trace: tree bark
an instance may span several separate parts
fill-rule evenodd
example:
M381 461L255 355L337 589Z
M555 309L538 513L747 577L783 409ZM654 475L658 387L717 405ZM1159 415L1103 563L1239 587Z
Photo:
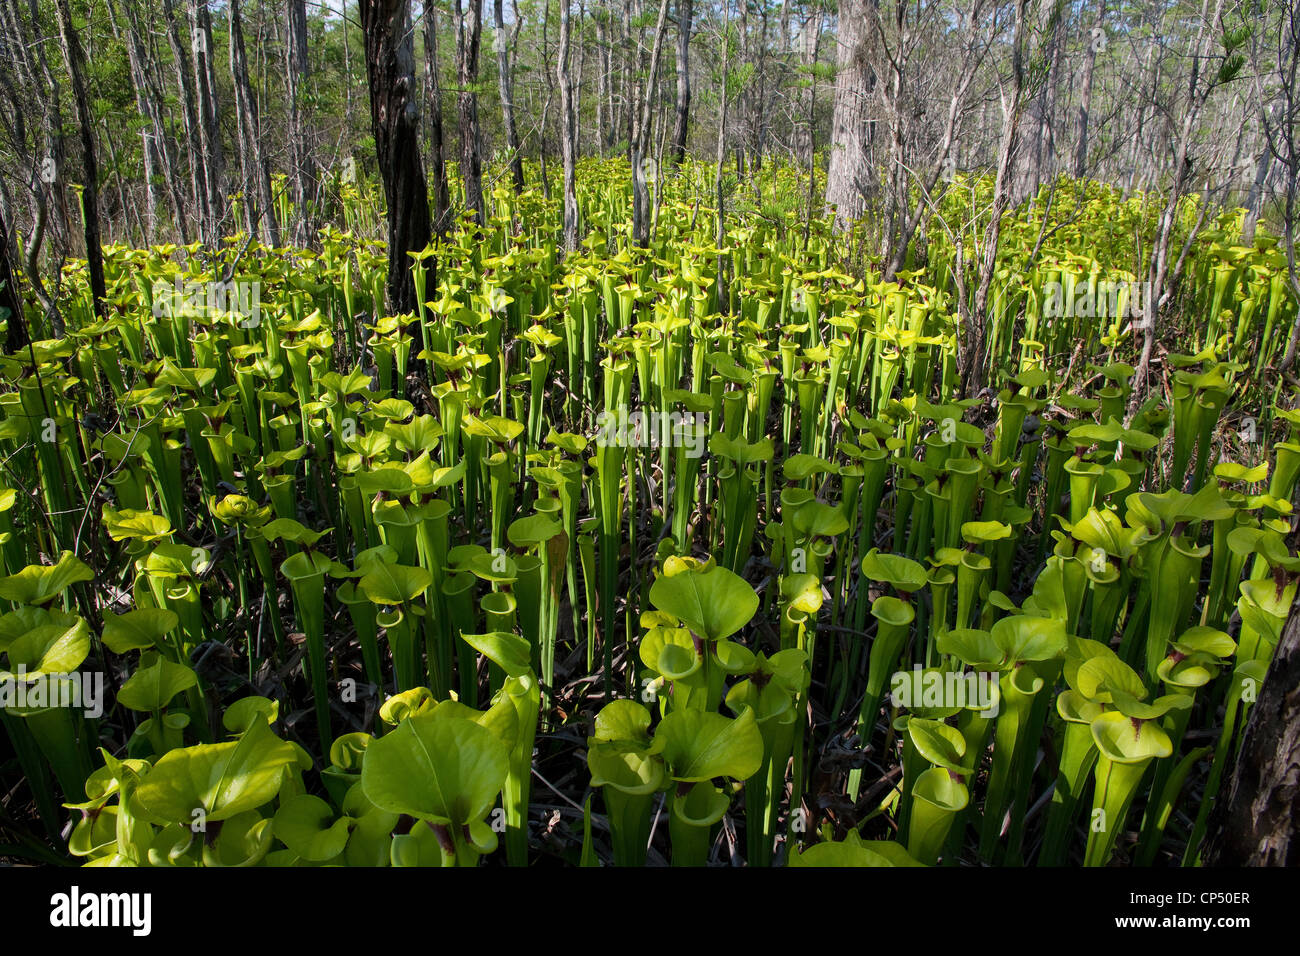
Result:
M1080 89L1080 98L1076 114L1075 148L1072 166L1072 175L1077 178L1084 178L1087 168L1087 160L1089 125L1096 57L1105 43L1104 25L1106 9L1106 0L1100 0L1096 18L1088 38L1088 43Z
M179 18L173 0L163 0L163 11L167 26L167 37L173 60L186 134L185 142L190 172L191 199L198 223L200 237L207 240L207 224L211 215L209 205L210 196L207 183L208 169L205 164L200 136L200 124L188 49L182 40Z
M457 97L461 144L461 175L466 195L466 204L478 224L482 225L486 222L482 188L482 149L476 89L480 45L482 0L467 0L467 6L462 13L462 0L454 0L454 13L457 18L457 67L459 90Z
M563 193L563 248L567 254L577 249L578 213L576 194L576 162L577 158L576 119L574 107L573 84L570 72L571 21L570 0L560 0L560 25L559 48L557 60L557 77L560 89L561 146L564 184Z
M555 98L556 72L545 68L544 73L546 80L546 94L538 123L538 153L540 172L540 184L544 197L549 201L551 197L549 181L549 148L547 131L551 104ZM547 2L542 5L541 28L541 60L543 64L549 63L549 32L551 3Z
M40 143L36 148L37 155L23 155L28 138L24 128L24 108L12 87L4 90L13 107L9 117L13 142L26 169L27 189L31 204L30 227L22 250L24 275L40 302L51 334L61 338L65 328L56 297L43 281L40 260L47 243L62 227L65 231L67 219L61 180L65 166L63 137L61 131L61 91L45 51L45 44L34 39L41 30L37 0L28 0L29 21L25 24L16 3L0 4L0 17L5 18L6 53L12 56L11 64L21 70L40 112ZM18 247L12 246L10 251L17 255ZM58 276L57 265L51 272Z
M1012 48L1012 85L1005 108L990 219L985 231L975 298L959 359L963 397L972 397L982 388L985 371L985 348L988 319L988 299L996 266L1002 217L1010 203L1012 164L1016 154L1027 76L1027 58L1030 44L1028 34L1028 0L1017 0Z
M495 33L494 44L496 51L499 95L501 102L504 130L510 155L509 164L513 186L516 193L521 193L525 187L520 141L516 125L510 69L510 43L507 37L503 13L503 0L493 0Z
M641 50L640 40L634 42L632 32L632 0L621 0L621 19L622 41L619 47L619 87L616 95L619 110L616 114L615 128L624 130L626 138L624 142L630 161L637 105L634 96L628 95L632 85L630 77L635 66L632 62L631 50Z
M312 153L309 128L303 102L309 75L309 67L305 0L286 0L286 73L288 97L288 129L290 169L290 188L295 211L294 238L299 245L306 245L312 237L314 222L312 206L316 199L317 173Z
M819 48L822 22L820 15L811 21L812 27L811 33L812 39L808 55L808 63L810 67L808 80L805 146L806 146L805 163L808 179L808 190L803 233L803 250L807 251L810 238L816 200L816 178L815 171L816 149L816 108L817 78L815 67Z
M633 241L643 247L649 244L651 211L649 190L646 182L647 162L650 158L652 107L657 84L658 68L661 53L669 0L661 0L655 30L650 61L645 79L639 90L635 114L636 118L632 134L631 155L633 182Z
M431 228L426 184L419 151L418 127L419 113L414 74L413 30L408 0L360 0L360 17L364 33L371 108L372 129L386 198L388 237L388 274L386 292L389 314L405 314L416 310L416 292L411 268L414 261L406 253L422 251L431 241Z
M1300 98L1297 94L1297 75L1300 70L1300 4L1293 0L1276 9L1278 20L1253 34L1276 38L1262 50L1252 43L1253 73L1261 124L1267 140L1268 152L1280 167L1282 202L1282 246L1286 257L1288 287L1293 301L1300 304L1300 271L1297 267L1296 237L1297 178L1300 173L1300 147L1297 142L1300 113ZM1300 313L1292 326L1287 346L1277 370L1289 375L1300 346ZM1279 95L1271 110L1265 107L1264 78L1276 83Z
M272 193L269 167L263 153L256 102L253 96L248 71L240 9L240 0L228 0L230 59L238 127L246 225L250 234L260 229L263 241L272 248L280 247L280 231Z
M1052 153L1051 125L1054 118L1054 90L1060 62L1060 44L1059 39L1060 5L1056 0L1040 0L1038 31L1043 35L1043 59L1047 65L1047 79L1028 100L1025 119L1026 131L1020 135L1019 161L1015 165L1011 193L1011 206L1018 206L1028 198L1036 196L1042 181L1045 167L1050 165Z
M827 176L826 203L835 209L835 227L842 229L864 214L871 172L867 160L868 93L871 81L866 49L867 0L838 0L837 67L831 137L832 145Z
M141 139L141 155L143 167L145 198L143 223L141 227L141 242L146 245L151 245L155 242L158 231L158 207L160 203L157 191L157 183L160 173L159 151L155 146L150 130L142 126L139 131ZM108 19L114 40L126 48L136 107L142 116L148 118L151 114L147 91L148 85L143 76L143 71L135 50L124 35L113 0L107 0ZM119 170L117 178L119 199L123 209L133 211L139 224L140 212L126 199L124 178ZM114 154L112 162L115 169L118 165Z
M433 190L433 230L438 236L446 237L451 225L451 204L446 167L444 130L442 106L442 91L437 50L437 11L431 0L424 0L425 81L429 113L429 129L428 142L430 155L429 159Z
M64 60L71 82L82 144L84 177L82 203L84 234L93 310L97 320L104 320L106 291L101 244L98 193L98 163L94 138L93 123L84 76L84 57L78 35L73 25L69 0L56 0Z
M202 158L206 171L208 217L204 225L204 240L214 247L220 240L227 212L224 191L224 152L221 140L214 68L212 62L212 30L207 0L190 0L191 33L194 76L199 122L199 137Z
M720 109L720 118L715 147L715 178L714 183L716 210L715 223L715 244L719 251L717 259L717 280L718 286L717 299L720 309L728 299L722 251L725 234L725 196L723 186L723 168L725 159L728 110L728 77L730 65L730 37L729 33L731 0L723 0L723 47L721 68Z
M183 246L190 242L186 208L178 177L175 154L162 112L163 97L159 82L154 74L143 43L137 14L134 8L134 0L121 0L125 18L125 37L131 71L136 88L137 101L142 111L149 119L151 135L149 146L154 150L162 173L174 225ZM116 16L110 3L110 15Z
M672 159L674 165L679 166L685 161L691 94L689 51L693 14L693 0L678 0L678 32L676 54L676 68L677 80L675 122L673 138Z
M1191 62L1182 122L1174 146L1172 171L1173 178L1159 222L1149 262L1147 290L1144 299L1141 320L1143 344L1135 374L1131 410L1135 410L1148 391L1148 374L1156 336L1159 311L1164 304L1170 267L1171 244L1176 223L1178 207L1190 187L1192 162L1190 151L1201 111L1214 84L1212 77L1205 79L1205 86L1200 85L1206 70L1211 36L1221 28L1223 0L1215 0L1212 17L1200 25L1189 56Z
M593 19L597 49L596 140L601 155L612 146L614 129L616 125L614 119L615 111L612 99L611 84L612 54L608 36L607 25L609 15L603 2L600 9L593 13Z
M7 309L5 348L6 353L12 354L28 344L29 336L17 284L17 273L13 266L10 249L8 226L0 208L0 309Z
M1264 203L1265 187L1271 166L1272 154L1267 145L1261 151L1257 164L1255 176L1246 203L1246 209L1240 243L1247 246L1253 245L1259 217Z
M1269 669L1247 721L1239 753L1226 788L1226 797L1219 802L1212 813L1203 857L1207 866L1300 866L1300 746L1300 600L1293 605Z

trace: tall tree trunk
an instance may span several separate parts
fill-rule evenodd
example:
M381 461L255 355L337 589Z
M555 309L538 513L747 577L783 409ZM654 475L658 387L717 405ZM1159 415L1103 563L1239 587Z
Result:
M429 112L429 161L432 179L434 205L433 228L437 235L445 237L451 226L451 204L446 167L444 130L442 107L442 91L437 49L437 12L432 0L424 0L425 85Z
M753 151L756 169L761 169L766 152L770 125L769 96L770 72L768 67L769 61L769 45L768 41L771 23L770 11L768 5L761 5L758 10L761 21L761 26L755 70L758 87L755 94L755 121Z
M1262 56L1252 55L1252 62L1257 71L1276 83L1280 96L1267 110L1260 96L1259 110L1261 123L1267 142L1267 150L1277 162L1282 198L1282 247L1287 263L1287 282L1293 302L1300 303L1300 269L1297 265L1296 244L1297 178L1300 173L1300 148L1297 144L1296 130L1300 116L1300 96L1296 77L1300 71L1300 5L1293 1L1278 8L1277 26L1261 32L1277 37L1280 42L1265 48ZM1300 312L1293 323L1287 347L1278 368L1281 373L1290 374L1300 346ZM1257 91L1263 78L1256 78Z
M826 203L835 208L835 225L840 229L863 215L871 172L867 160L868 95L871 79L867 56L867 0L838 0L837 67L831 137L832 146L827 175Z
M816 190L815 160L816 156L816 131L815 127L817 83L816 70L810 68L808 80L806 121L803 125L806 129L805 144L806 148L805 163L808 179L807 204L805 214L803 237L803 250L807 251L810 238L812 222L815 216ZM811 30L812 40L808 55L808 62L810 66L816 63L820 42L822 19L819 15L811 21Z
M576 196L576 162L577 158L576 121L573 98L573 85L569 67L570 60L571 30L570 0L560 0L560 25L559 48L557 60L557 77L560 89L561 145L564 184L563 195L563 246L566 253L571 253L577 249L578 211Z
M1272 661L1249 716L1232 774L1212 814L1203 858L1207 866L1219 867L1266 866L1300 866L1300 746L1300 635L1300 603L1294 603Z
M145 220L143 234L143 241L147 246L156 242L158 228L157 217L159 199L156 192L156 183L159 173L159 161L150 130L144 128L140 129L141 140L141 151L145 184ZM147 109L137 97L137 106L143 114L147 115Z
M7 310L5 348L6 353L12 354L28 344L29 338L25 317L17 284L17 271L14 267L11 256L8 226L3 214L3 209L0 209L0 309Z
M1255 176L1246 203L1246 216L1244 217L1241 238L1241 244L1248 246L1253 245L1259 217L1262 211L1266 189L1265 188L1271 166L1272 154L1266 143L1257 162Z
M473 214L475 221L481 225L486 222L482 188L482 150L476 86L480 47L482 0L465 0L467 5L462 13L462 0L454 0L453 10L457 20L458 113L461 143L461 175L466 195L466 204Z
M198 99L199 133L203 162L206 169L208 220L205 224L204 239L210 245L216 245L220 240L226 217L226 198L224 194L224 152L220 136L219 115L214 68L212 62L213 43L210 17L207 0L190 0L191 33L195 87Z
M1143 344L1133 381L1134 385L1130 406L1134 411L1147 393L1150 362L1157 333L1158 316L1167 296L1166 287L1170 269L1171 245L1176 224L1178 207L1191 185L1191 148L1200 114L1211 87L1201 85L1212 36L1221 26L1223 0L1215 0L1212 16L1200 25L1190 53L1191 63L1182 123L1174 143L1173 178L1158 225L1150 256L1147 287L1140 319L1140 327L1143 333ZM1213 81L1206 77L1205 82L1209 85Z
M602 155L612 144L614 110L610 90L611 53L606 24L608 15L603 4L593 15L597 52L596 136L597 152Z
M160 203L157 188L160 171L159 155L149 128L143 125L140 129L145 198L144 219L141 229L142 242L147 246L155 243L158 230L158 207ZM147 85L132 45L125 38L113 0L107 0L108 20L114 40L127 49L128 61L137 109L143 117L150 117L151 109L147 101ZM117 175L119 199L125 210L133 211L138 223L140 219L139 210L125 198L126 186L114 153L112 162L115 169L120 170Z
M640 42L633 40L632 27L632 0L622 0L621 9L621 20L622 42L619 47L619 86L617 97L620 108L615 127L624 131L627 154L630 161L637 104L635 96L631 95L633 70L637 69L630 51L634 48L639 51L641 47Z
M538 148L541 185L544 197L549 201L550 197L549 176L549 164L548 123L550 107L555 97L556 76L554 71L546 68L545 73L547 91L538 124ZM549 63L549 30L551 3L546 1L542 6L541 29L542 49L541 47L541 63Z
M1041 185L1045 169L1047 177L1055 178L1057 171L1057 160L1058 150L1056 129L1058 125L1057 117L1063 66L1065 41L1062 3L1056 3L1049 22L1050 40L1050 61L1045 100L1044 121L1039 130L1039 147L1042 157L1039 180ZM1031 195L1036 195L1038 191L1036 187Z
M30 32L26 29L16 4L0 5L0 15L6 15L6 32L12 40L8 53L13 56L13 63L26 73L28 87L35 91L40 104L42 141L37 156L26 157L28 193L31 201L31 225L23 249L25 276L44 309L44 315L54 336L61 337L65 329L58 303L43 281L40 261L47 239L63 227L66 231L66 211L61 215L58 207L63 204L62 171L65 167L64 146L61 130L61 90L45 52L45 45L35 40L32 35L39 32L41 19L37 0L28 0ZM12 90L8 90L17 123L22 123L23 109ZM26 143L26 134L15 136L19 145Z
M585 33L586 0L579 0L577 11L578 34L576 40L576 64L571 71L573 78L573 97L575 121L575 142L576 152L581 155L583 140L582 124L579 120L583 115L583 104L582 99L583 79L587 56L587 47ZM511 0L514 6L517 14L517 0Z
M676 94L676 117L673 137L672 158L674 165L680 166L685 158L691 97L689 50L693 13L693 0L678 0L678 32L676 54L677 89Z
M200 123L188 48L183 41L179 17L173 0L162 0L163 11L167 26L167 38L171 50L185 127L187 156L190 172L191 199L198 221L200 237L206 240L208 236L207 224L211 219L210 196L207 181L209 170L204 160L200 129Z
M516 193L521 193L525 187L520 141L516 126L510 69L510 44L506 31L503 13L503 0L493 0L495 34L494 40L497 62L498 86L507 146L510 153L509 165L513 186Z
M317 178L304 102L309 73L305 0L286 0L286 73L288 97L288 129L291 193L296 215L294 230L296 244L305 245L312 239L314 223L312 207L316 200Z
M408 0L360 0L360 17L364 34L371 107L371 123L386 200L388 236L388 273L386 293L389 314L413 313L417 303L410 253L424 250L432 240L426 183L419 151L418 127L419 113L414 71L413 31Z
M349 30L342 30L343 61L343 76L345 83L344 129L353 129L354 102L352 76L353 78L351 47L348 37Z
M1283 190L1283 244L1288 265L1288 280L1292 298L1300 303L1300 272L1297 268L1296 246L1297 180L1300 164L1292 151L1286 164L1285 183ZM1300 349L1300 312L1294 321L1286 349L1278 367L1281 371L1289 372Z
M733 144L734 156L738 181L745 182L745 159L752 142L752 95L750 82L742 82L737 90L734 105L735 122L737 135ZM737 5L737 69L748 78L752 78L749 25L749 2Z
M103 320L105 316L104 302L106 293L100 233L98 189L98 163L94 138L93 121L84 76L84 58L78 35L73 25L69 0L56 0L64 61L71 81L83 153L84 178L82 200L84 234L93 310L97 319Z
M719 119L715 148L715 178L714 185L716 209L715 224L715 245L719 251L717 259L717 280L718 284L717 299L720 308L728 299L722 251L725 235L725 195L723 187L723 169L726 152L726 132L729 106L728 97L728 77L730 66L730 53L729 36L731 0L723 0L723 12L722 49Z
M1038 31L1043 37L1043 58L1047 67L1047 78L1028 101L1024 124L1026 128L1018 137L1021 145L1012 180L1010 205L1017 206L1025 200L1036 195L1042 182L1044 167L1050 160L1050 139L1055 78L1059 68L1059 42L1060 0L1040 0Z
M649 242L651 210L649 192L646 179L647 163L650 158L652 109L657 82L658 68L661 53L669 0L661 0L656 25L649 66L638 100L632 139L633 209L633 241L639 245L646 246Z
M1012 48L1012 83L1005 108L990 219L985 231L979 266L979 279L959 358L963 397L972 397L982 388L985 372L985 349L988 319L988 298L996 266L1002 216L1010 205L1012 168L1019 138L1028 65L1026 61L1029 49L1028 0L1017 0Z
M163 179L174 226L183 246L189 243L188 219L170 136L165 124L162 111L163 95L143 43L137 14L134 5L135 0L122 0L122 8L125 15L125 37L131 71L137 99L141 111L149 120L149 146L154 150ZM116 17L113 5L109 3L110 16Z
M239 0L229 0L230 64L234 90L245 201L245 218L250 235L259 228L264 242L272 248L280 247L280 231L271 186L269 166L263 154L256 101L253 96L248 72ZM255 190L257 202L253 202Z
M1077 178L1085 177L1087 169L1087 157L1089 130L1089 124L1095 67L1097 54L1103 51L1106 45L1106 36L1104 30L1106 7L1106 0L1099 0L1097 14L1088 38L1087 50L1080 88L1080 98L1076 113L1075 147L1071 173Z

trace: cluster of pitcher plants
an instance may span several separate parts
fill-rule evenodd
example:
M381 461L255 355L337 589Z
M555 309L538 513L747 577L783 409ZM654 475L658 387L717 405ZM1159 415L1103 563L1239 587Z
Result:
M498 189L484 227L467 224L412 258L418 310L385 314L383 244L327 228L314 249L267 250L236 235L222 248L106 249L108 300L96 315L81 266L71 267L62 308L68 331L0 359L0 676L6 782L22 777L36 822L6 846L15 856L109 866L534 864L547 857L576 865L1192 865L1300 579L1289 536L1300 458L1300 414L1266 368L1295 315L1272 236L1237 246L1232 216L1194 242L1167 329L1163 385L1135 395L1135 327L1119 289L1142 273L1131 237L1154 229L1154 206L1089 183L1009 225L992 298L988 390L959 395L954 252L938 241L890 282L853 259L861 243L820 221L789 227L779 215L785 170L764 173L753 210L709 214L706 170L691 164L664 184L648 248L629 241L625 166L583 165L581 250L562 256L556 202ZM96 675L106 687L101 707L82 706ZM185 295L214 287L258 294Z

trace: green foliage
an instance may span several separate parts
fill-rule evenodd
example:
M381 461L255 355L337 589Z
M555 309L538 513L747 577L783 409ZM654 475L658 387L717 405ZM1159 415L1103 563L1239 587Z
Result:
M349 231L322 229L318 250L106 248L109 317L93 319L84 267L73 263L60 290L68 334L0 358L0 440L7 464L0 500L0 643L6 675L63 689L108 668L121 689L102 714L40 703L4 707L4 727L53 843L71 809L76 822L64 849L91 865L477 865L485 856L523 867L553 853L573 862L708 864L725 843L752 866L1194 861L1222 773L1279 639L1300 570L1285 537L1300 465L1293 397L1261 376L1295 318L1274 236L1239 246L1230 216L1195 241L1160 331L1169 385L1130 412L1136 341L1127 298L1155 225L1151 202L1095 183L1059 182L1044 220L1009 214L993 286L986 394L957 394L957 340L963 329L950 242L934 235L892 282L851 266L866 235L807 218L800 170L771 162L725 184L731 205L717 243L712 167L692 161L664 176L649 248L630 242L627 163L583 160L578 181L584 245L561 257L558 200L494 189L481 230L459 229L412 259L424 291L415 315L385 315L377 190L365 175L336 185ZM177 281L204 286L226 270L260 289L260 313L173 299ZM577 808L540 841L528 826L534 770ZM545 768L581 751L589 769L556 785ZM939 700L903 700L898 674L940 690ZM1199 801L1193 833L1170 823L1178 799ZM989 182L965 180L966 201L987 202ZM1196 219L1194 197L1179 212L1182 230Z

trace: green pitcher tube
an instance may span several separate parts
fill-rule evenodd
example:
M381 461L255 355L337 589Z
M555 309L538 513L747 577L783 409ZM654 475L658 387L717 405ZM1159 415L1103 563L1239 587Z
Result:
M1097 395L1100 403L1099 412L1099 420L1102 425L1106 424L1113 419L1123 424L1125 417L1124 413L1127 394L1126 390L1114 385L1109 385L1098 391Z
M1035 697L1043 689L1043 681L1030 666L1018 666L1003 674L999 682L1000 696L1000 708L994 726L994 760L984 804L979 847L980 858L986 861L991 859L997 846L1003 818L1012 794L1013 777L1024 741L1022 731L1028 721Z
M999 414L993 449L993 457L998 460L1007 460L1015 456L1025 419L1031 408L1037 405L1036 401L1025 395L1015 394L999 400Z
M420 520L418 514L414 514L397 499L387 498L376 502L372 507L372 515L382 543L391 547L397 552L397 563L409 566L415 565L418 561L417 550L417 527Z
M540 658L543 590L543 561L532 553L518 556L514 559L518 575L512 591L517 603L517 615L520 631L530 644L534 672L542 673ZM488 630L507 630L492 625L489 616Z
M949 477L947 484L947 526L941 546L948 547L959 546L961 525L970 519L973 509L975 492L978 478L983 469L983 464L976 459L959 456L949 457L945 467Z
M1300 444L1289 441L1275 445L1276 461L1269 485L1268 495L1289 502L1294 492L1297 479L1300 474Z
M864 447L862 462L864 473L861 500L861 526L870 536L875 528L888 470L888 451L882 447ZM866 547L870 547L872 542L868 541Z
M958 813L966 808L969 801L969 790L959 776L944 768L933 767L921 774L912 790L913 799L908 830L908 850L915 859L927 866L936 863Z
M514 635L517 619L518 603L513 593L506 591L494 591L485 595L479 603L485 617L485 626L488 631L500 631ZM489 690L493 694L500 690L505 678L505 673L496 663L488 662Z
M290 582L296 611L306 637L308 673L313 689L318 727L322 742L322 749L327 753L332 739L329 714L329 699L326 676L326 659L324 639L324 578L331 561L320 552L302 551L287 558L281 565L280 571Z
M991 566L990 560L985 556L973 551L963 551L956 575L957 585L957 607L956 628L969 628L973 608L982 588L985 577Z
M1065 476L1065 463L1073 455L1073 448L1063 436L1050 439L1045 444L1046 463L1045 476L1046 500L1045 498L1046 515L1054 514L1057 510L1056 504L1060 498L1062 484ZM1044 534L1043 539L1050 538Z
M449 640L457 648L457 667L459 678L459 694L462 702L472 707L477 699L477 662L473 648L460 638L461 633L478 633L475 619L473 595L476 579L471 572L461 571L448 574L444 580L443 595L448 613L445 624Z
M1114 710L1095 719L1090 727L1099 752L1094 772L1095 780L1092 821L1083 864L1089 867L1104 866L1109 860L1135 794L1151 760L1168 757L1173 751L1167 735L1152 721L1131 720Z
M420 685L415 659L418 652L414 649L415 641L410 620L399 606L378 611L376 615L376 626L384 631L393 663L395 689L399 693Z
M1197 447L1197 462L1190 491L1194 492L1200 489L1203 484L1211 462L1212 452L1212 434L1228 396L1228 392L1220 388L1207 388L1196 398L1198 422Z
M859 712L858 733L863 748L869 744L873 735L876 717L883 695L884 689L888 684L910 632L910 626L915 616L913 607L909 603L891 596L881 596L873 602L871 612L877 623L877 632L870 649L866 692ZM861 768L850 772L849 795L855 800L861 777Z
M1199 586L1199 572L1204 557L1210 550L1208 546L1197 547L1180 534L1171 536L1152 580L1152 610L1148 620L1146 655L1146 672L1152 679L1156 678L1158 665L1165 656L1168 643L1185 622Z
M930 622L930 639L927 645L926 666L934 666L938 663L934 650L934 646L940 635L949 629L949 619L952 590L957 577L950 567L940 566L930 570L927 582L931 596L932 612Z
M936 539L941 538L947 525L948 503L948 489L940 487L937 481L932 480L925 484L924 488L916 493L912 525L909 531L905 553L910 557L917 560L941 546Z
M506 845L508 858L512 866L527 866L528 848L528 833L527 822L531 785L531 768L535 736L540 710L540 688L534 672L505 679L503 692L514 707L518 725L515 745L510 758L510 768L503 791L503 805L506 812Z
M1070 519L1072 524L1081 521L1094 504L1098 483L1105 471L1103 466L1094 462L1082 461L1077 455L1069 458L1062 467L1069 476L1070 498Z
M1101 705L1086 699L1073 690L1067 690L1058 695L1056 705L1058 714L1063 720L1063 742L1061 747L1056 783L1048 815L1044 839L1037 861L1039 866L1057 866L1064 862L1067 843L1082 793L1097 757L1097 750L1091 732L1091 721L1102 713Z
M1172 485L1181 490L1187 477L1187 469L1199 429L1199 407L1197 403L1197 392L1189 382L1190 376L1185 372L1176 372L1171 383L1173 399L1174 447L1170 477Z
M335 592L338 599L348 609L349 617L356 631L362 651L363 665L367 680L379 687L383 687L383 676L377 638L376 607L368 598L357 592L353 581L345 581Z

